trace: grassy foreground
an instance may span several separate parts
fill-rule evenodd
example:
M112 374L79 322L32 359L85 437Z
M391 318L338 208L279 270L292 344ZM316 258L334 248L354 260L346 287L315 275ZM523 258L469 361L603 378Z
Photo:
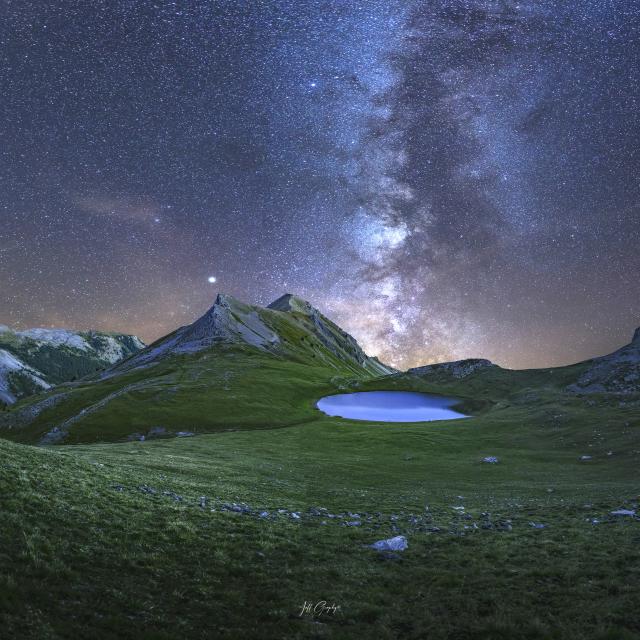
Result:
M640 491L639 410L597 402L588 407L579 399L559 401L551 389L533 404L489 398L478 417L462 421L404 425L371 424L324 418L310 408L311 397L299 400L304 422L276 429L242 430L155 441L39 448L0 440L0 636L12 638L435 638L632 638L640 635L640 520L608 514L612 509L636 509ZM403 553L384 555L366 547L377 539L406 534L410 547ZM301 613L304 602L338 606L319 615ZM480 463L487 454L500 457L499 464ZM396 388L410 385L399 378Z

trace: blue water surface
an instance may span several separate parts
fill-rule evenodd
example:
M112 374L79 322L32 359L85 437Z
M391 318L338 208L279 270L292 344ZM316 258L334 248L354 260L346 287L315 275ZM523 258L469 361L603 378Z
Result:
M460 401L453 398L414 392L386 391L372 391L333 395L325 397L318 401L317 407L327 415L357 420L363 420L387 422L415 422L458 419L469 417L450 408Z

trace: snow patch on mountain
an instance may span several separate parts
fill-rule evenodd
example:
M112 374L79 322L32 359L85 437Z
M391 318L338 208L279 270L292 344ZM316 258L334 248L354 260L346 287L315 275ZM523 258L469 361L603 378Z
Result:
M95 331L82 332L65 329L34 328L15 332L3 324L0 328L0 350L4 354L0 363L0 372L2 379L0 390L0 398L6 403L12 403L21 397L56 384L94 373L98 369L112 365L144 348L144 344L135 336L123 334L112 334Z
M0 348L0 400L8 404L10 404L16 401L16 397L13 392L10 382L10 375L16 373L27 377L36 385L45 390L51 387L46 381L42 379L43 374L25 364L8 351Z
M30 338L38 342L45 343L55 346L66 346L75 348L84 351L88 351L90 347L86 340L82 336L76 332L64 329L57 329L36 328L17 332L16 333L17 336Z

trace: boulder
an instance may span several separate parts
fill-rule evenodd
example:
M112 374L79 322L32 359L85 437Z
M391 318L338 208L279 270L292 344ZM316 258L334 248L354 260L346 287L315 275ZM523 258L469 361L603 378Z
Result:
M635 516L635 511L633 510L623 509L619 509L610 512L610 515L617 516Z
M390 538L377 541L370 546L371 548L381 552L388 551L405 551L408 547L408 542L405 536L397 536Z

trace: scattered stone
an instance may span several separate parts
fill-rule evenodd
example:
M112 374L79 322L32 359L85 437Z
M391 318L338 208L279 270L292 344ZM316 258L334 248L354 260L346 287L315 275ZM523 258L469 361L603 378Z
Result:
M361 522L356 520L352 521L350 521L345 523L345 526L350 526L354 527L361 526Z
M463 506L452 506L452 509L458 511L464 511L465 509L465 507Z
M176 501L182 501L182 496L179 495L172 491L164 491L162 495L173 498Z
M482 459L483 464L484 463L493 464L499 463L499 458L495 456L487 456Z
M230 511L238 513L251 513L252 509L248 505L242 504L232 503L230 504L225 504L222 508Z
M403 551L407 549L408 545L407 539L403 536L396 536L394 537L377 541L370 546L371 548L381 552L390 551Z
M263 511L259 513L259 517L263 519L268 518L270 514L269 513L268 511Z
M298 520L301 518L300 513L296 512L293 512L290 514L292 519Z
M635 516L636 511L632 510L624 509L619 509L610 512L610 515L617 516Z
M145 493L153 495L157 494L157 490L154 488L147 485L141 485L138 489L144 493Z
M194 432L186 431L178 431L176 434L177 437L190 437L195 435L195 433Z
M117 491L120 492L124 491L125 489L126 488L122 485L120 484L114 484L116 485L112 485L112 488Z
M590 455L583 455L578 459L581 461L587 461L592 460L592 456Z
M542 523L529 522L529 524L532 528L537 529L542 529L546 528L546 525Z
M205 509L207 500L206 496L201 496L199 499L199 506L203 509Z

